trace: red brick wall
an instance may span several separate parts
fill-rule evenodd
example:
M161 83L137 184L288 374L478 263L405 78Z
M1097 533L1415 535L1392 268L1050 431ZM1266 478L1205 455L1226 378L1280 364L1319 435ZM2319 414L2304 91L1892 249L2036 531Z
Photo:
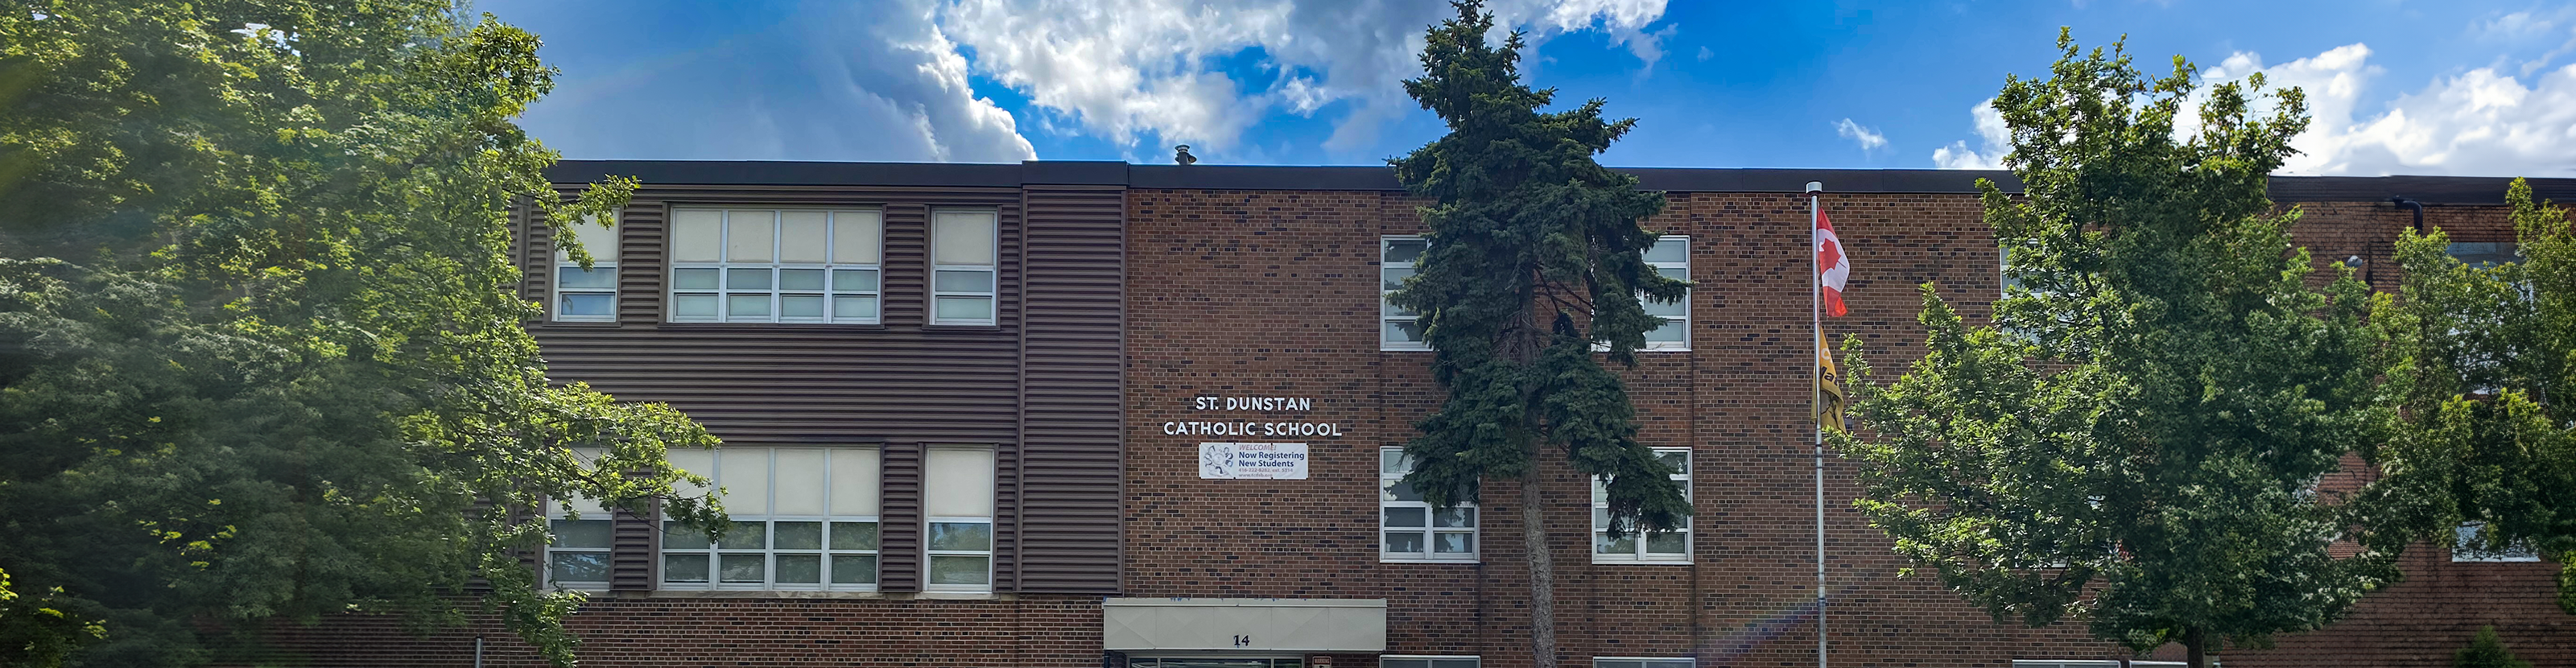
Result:
M1528 620L1515 497L1507 486L1488 490L1480 565L1378 563L1376 449L1409 439L1412 423L1440 399L1419 352L1377 351L1377 237L1420 232L1412 201L1392 192L1134 190L1129 193L1129 381L1127 563L1130 596L1388 598L1390 654L1481 654L1489 667L1526 665ZM1559 651L1572 666L1596 656L1699 656L1702 665L1810 665L1814 659L1812 479L1807 405L1808 321L1805 199L1791 194L1678 193L1648 228L1692 237L1693 351L1646 353L1628 378L1649 445L1694 447L1697 532L1692 565L1590 564L1586 486L1561 466L1544 467L1558 574ZM1894 577L1903 563L1848 504L1856 492L1850 464L1827 462L1834 663L1847 666L2008 665L2013 658L2108 658L2119 654L2072 622L2036 630L1995 622L1930 581ZM1980 318L1998 287L1994 246L1970 195L1827 195L1825 202L1854 260L1849 316L1826 321L1828 336L1863 335L1882 374L1899 370L1921 351L1916 285L1932 280L1963 314ZM2339 665L2423 665L2414 647L2457 647L2477 625L2509 617L2507 639L2519 646L2570 645L2563 617L2534 613L2550 599L2545 570L2495 564L2458 564L2419 555L2407 563L2420 576L2370 600L2347 625L2284 641L2276 651L2228 653L2231 664L2290 665L2329 647ZM1163 434L1162 421L1224 418L1341 423L1343 437L1310 439L1311 479L1300 481L1200 480L1195 469L1197 442L1246 439ZM2407 218L2382 203L2311 205L2298 235L2322 264L2357 254L2372 259L2374 285L2396 285L2387 247ZM1315 397L1311 413L1200 413L1187 408L1194 395ZM2465 240L2486 240L2503 218L2494 208L2435 207L2432 220ZM2457 609L2469 600L2514 601L2491 616ZM1350 656L1335 664L1367 667L1371 657Z

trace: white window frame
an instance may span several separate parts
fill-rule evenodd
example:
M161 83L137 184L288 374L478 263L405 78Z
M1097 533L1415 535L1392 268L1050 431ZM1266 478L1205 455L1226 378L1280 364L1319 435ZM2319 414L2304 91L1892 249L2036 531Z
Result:
M542 586L555 589L596 591L608 589L614 572L614 529L612 512L591 499L574 497L565 499L549 499L545 504L549 540L540 571ZM555 559L558 554L596 554L600 560L602 580L561 580L556 575ZM554 544L564 529L559 523L568 521L593 522L605 529L606 540L598 545L566 546ZM596 460L600 454L593 448L574 448L575 456L586 464Z
M2462 522L2455 527L2455 538L2450 560L2456 563L2524 563L2542 561L2537 551L2526 543L2518 542L2500 551L2486 551L2476 547L2476 542L2486 523L2478 521Z
M1421 661L1420 668L1441 668L1441 662L1470 661L1469 668L1481 668L1481 657L1476 655L1380 655L1380 668L1397 668L1389 665L1389 661L1406 662Z
M1592 562L1596 564L1687 564L1692 562L1695 554L1695 540L1691 517L1684 517L1680 528L1667 532L1652 532L1680 534L1683 542L1680 554L1648 553L1645 537L1648 532L1634 526L1626 539L1631 542L1631 551L1627 553L1602 553L1607 509L1606 488L1603 480L1597 477L1592 480ZM1685 502L1691 501L1693 489L1692 478L1697 466L1695 451L1686 447L1652 448L1660 460L1664 455L1680 454L1683 458L1683 470L1668 477L1681 485Z
M1426 241L1422 235L1383 235L1380 239L1379 275L1374 279L1380 287L1380 313L1377 319L1381 340L1380 351L1427 351L1431 349L1427 341L1394 341L1387 335L1397 322L1419 323L1419 314L1399 314L1393 306L1388 303L1388 297L1396 290L1386 286L1386 270L1391 269L1403 269L1410 272L1418 272L1419 262L1392 262L1386 259L1393 244L1400 241ZM1424 253L1428 253L1427 242Z
M878 470L882 471L881 449L874 447L790 447L744 446L734 450L763 450L768 470L764 470L767 514L732 515L736 529L726 536L740 541L743 525L761 524L762 547L732 547L721 540L702 548L690 544L704 541L704 531L683 527L677 521L664 520L660 535L654 580L658 589L680 591L826 591L877 592L882 567L881 554L882 526L879 515L831 515L833 484L832 469L860 458L879 459ZM778 451L825 451L823 515L776 514ZM775 547L776 523L807 522L820 524L820 541L816 549ZM763 573L760 583L725 582L722 567L723 556L761 554ZM818 562L817 583L779 583L779 556L788 556L815 556ZM674 556L705 558L705 582L672 581L670 565ZM878 537L863 548L835 548L832 534L847 525L869 524L867 531ZM865 583L834 583L837 557L849 557L870 565ZM721 448L711 458L710 471L690 471L708 477L720 490L726 483Z
M927 286L930 290L930 324L946 326L990 326L997 325L1001 308L999 297L999 266L1002 258L999 249L1002 234L999 212L995 209L959 208L933 209L930 218L930 229L926 235L930 240L928 256L933 262ZM991 232L993 265L937 264L937 221L942 214L979 213L988 216L992 226ZM979 319L957 319L940 317L938 308L940 299L949 297L972 298L980 297L986 299L991 308L990 317ZM941 272L982 272L987 274L987 291L955 291L938 289L938 278Z
M1635 664L1634 668L1657 668L1654 663L1664 663L1679 662L1686 666L1696 667L1696 658L1688 657L1617 657L1594 657L1592 661L1593 668L1633 668L1616 664Z
M994 517L934 516L927 515L930 490L925 488L923 502L924 518L921 528L920 544L924 554L919 578L923 592L989 593L994 590L994 544L997 540ZM982 557L986 566L982 584L941 584L929 582L933 560L942 557ZM987 542L982 550L934 550L931 533L933 524L982 524ZM988 484L997 492L999 460L997 448L988 446L948 445L932 445L926 450L959 450L984 452L992 456L993 468L986 472ZM932 477L928 471L930 455L925 451L923 460L925 482Z
M1481 529L1481 512L1476 503L1463 500L1452 508L1447 518L1425 501L1396 499L1392 490L1410 469L1410 463L1404 460L1401 447L1380 447L1379 510L1380 562L1385 563L1445 563L1468 564L1479 563L1482 544ZM1423 552L1389 552L1388 535L1397 533L1414 533L1420 535ZM1390 511L1420 510L1423 520L1421 526L1390 526L1389 520ZM1438 539L1443 534L1467 536L1469 550L1465 552L1440 552ZM1436 526L1444 519L1454 522L1463 519L1465 526Z
M615 322L617 318L617 269L620 257L620 242L622 228L613 224L603 229L607 248L584 248L593 257L592 268L584 272L564 251L560 239L566 236L575 236L579 227L594 224L588 221L550 221L546 223L550 231L552 267L547 280L549 291L547 312L552 320L558 322ZM567 313L566 297L605 295L608 301L608 312L603 315L571 315ZM588 286L566 289L564 275L568 270L594 276L605 275L606 287Z
M1690 351L1692 338L1692 291L1687 289L1678 303L1682 313L1677 317L1655 315L1666 322L1665 326L1680 326L1682 333L1680 341L1647 341L1639 350L1662 351ZM1647 266L1660 275L1662 269L1679 269L1685 280L1690 280L1690 238L1686 235L1664 235L1658 237L1656 243L1679 243L1682 247L1681 262L1648 262ZM1645 298L1641 295L1640 300L1642 304Z
M717 261L671 261L666 271L665 320L675 323L734 323L881 324L884 305L883 291L884 211L874 207L780 207L695 205L672 208L669 225L674 229L665 257L676 257L677 225L683 212L710 211L718 213ZM825 262L781 262L784 241L781 232L783 212L817 212L825 214ZM729 252L737 212L767 211L772 248L769 262L733 261ZM865 214L877 217L876 263L841 262L837 254L841 214ZM788 290L779 286L785 270L820 270L824 282L821 290ZM785 296L810 296L822 299L822 316L790 318L783 314ZM764 294L768 296L768 315L735 317L731 312L731 299L737 295ZM677 304L682 297L713 296L714 316L681 315ZM731 284L736 270L766 270L768 288L736 290ZM717 281L715 288L683 287L681 271L713 271ZM868 313L844 316L837 313L842 297L873 299L875 306ZM874 280L842 282L870 275Z

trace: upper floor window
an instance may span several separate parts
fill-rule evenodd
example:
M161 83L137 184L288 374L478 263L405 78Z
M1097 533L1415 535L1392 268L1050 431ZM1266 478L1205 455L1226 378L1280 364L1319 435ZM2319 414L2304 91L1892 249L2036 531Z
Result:
M1381 561L1450 561L1473 562L1478 560L1478 509L1474 503L1463 502L1446 510L1434 508L1402 478L1412 469L1412 460L1398 447L1381 448Z
M881 292L882 212L872 210L680 209L673 211L669 316L671 322L734 322L879 323Z
M564 244L557 243L553 252L552 315L555 321L590 322L607 322L615 320L616 274L620 253L617 228L584 221L551 226L556 238L572 237L593 258L591 269L584 270L563 250Z
M2528 543L2517 542L2497 551L2489 551L2482 548L2486 522L2464 522L2455 528L2455 541L2451 560L2455 562L2540 562L2539 554Z
M2513 262L2517 262L2521 259L2517 244L2512 242L2452 242L2447 245L2447 253L2472 268L2482 269Z
M1417 273L1418 262L1427 249L1427 241L1417 236L1386 236L1381 240L1381 350L1428 350L1429 346L1419 321L1419 313L1395 306L1385 298L1403 287L1403 280Z
M661 588L672 589L873 591L877 586L879 534L879 451L874 448L800 448L726 447L719 450L673 449L667 456L676 467L708 477L724 493L722 501L733 525L718 541L709 542L704 532L666 521L661 537Z
M1690 294L1686 291L1680 300L1668 303L1644 300L1640 303L1646 313L1663 319L1663 325L1645 333L1645 348L1655 350L1688 350L1690 345ZM1648 266L1666 279L1690 281L1688 236L1662 236L1644 252L1643 257Z
M1641 531L1633 529L1615 540L1608 533L1609 508L1605 481L1595 477L1592 486L1594 547L1594 563L1661 562L1687 562L1691 559L1690 518L1682 518L1682 526L1670 531ZM1689 448L1656 448L1655 452L1659 460L1677 470L1670 477L1681 488L1685 501L1690 498L1692 457Z
M995 505L995 451L988 447L937 446L927 449L923 484L924 540L928 562L923 582L925 591L991 592Z
M996 323L998 248L997 214L992 211L939 211L934 214L932 235L933 275L932 279L933 325L991 325Z

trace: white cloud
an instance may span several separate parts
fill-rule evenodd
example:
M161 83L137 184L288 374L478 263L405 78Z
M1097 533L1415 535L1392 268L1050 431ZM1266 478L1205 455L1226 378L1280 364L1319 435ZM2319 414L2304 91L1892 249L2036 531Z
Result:
M1245 130L1275 109L1306 116L1338 102L1351 104L1326 148L1349 151L1370 144L1379 125L1412 107L1398 81L1420 71L1416 55L1426 26L1452 14L1446 4L1413 0L1248 0L1220 5L1188 0L1130 0L1114 7L1024 0L953 0L936 12L937 31L971 53L974 70L1028 96L1033 107L1065 115L1069 123L1118 144L1159 157L1161 145L1187 143L1204 156L1249 151L1239 143ZM1530 28L1533 41L1571 32L1599 31L1652 67L1670 30L1648 30L1663 15L1665 0L1507 0L1490 5L1502 23ZM1243 57L1257 49L1262 66L1278 74L1276 81L1253 90L1219 70L1216 59Z
M1936 148L1933 154L1934 165L1942 169L2002 169L2001 161L2010 150L2010 132L1989 99L1970 108L1975 130L1980 137L1981 145L1980 149L1971 149L1965 140L1957 141L1945 147Z
M2367 63L2371 50L2364 44L2352 44L2268 68L2255 53L2238 53L2203 73L2212 82L2236 79L2261 70L2272 86L2298 86L2305 89L2313 118L2309 130L2292 142L2303 154L2291 157L2281 172L2295 174L2368 175L2411 174L2423 175L2562 176L2576 174L2576 64L2543 73L2527 86L2518 78L2489 67L2438 77L2416 93L2403 93L2375 115L2358 109L2358 99L2382 70Z
M1865 152L1886 146L1888 142L1882 133L1859 124L1849 118L1843 118L1836 125L1836 131L1841 137L1853 140Z
M1712 49L1706 46L1701 46L1698 51L1696 58L1699 61L1707 61L1714 57L1715 53Z

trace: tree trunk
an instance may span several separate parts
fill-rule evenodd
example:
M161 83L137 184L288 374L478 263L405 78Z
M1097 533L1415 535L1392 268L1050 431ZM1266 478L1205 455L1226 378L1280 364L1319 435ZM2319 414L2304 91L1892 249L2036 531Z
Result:
M1554 630L1553 566L1544 518L1540 476L1534 461L1532 469L1519 478L1524 540L1531 588L1530 611L1533 657L1532 668L1557 668L1556 640Z
M2207 636L2205 631L2199 628L2193 628L2186 631L2183 638L2187 656L2187 663L2190 668L2209 668L2209 663L2207 652Z

